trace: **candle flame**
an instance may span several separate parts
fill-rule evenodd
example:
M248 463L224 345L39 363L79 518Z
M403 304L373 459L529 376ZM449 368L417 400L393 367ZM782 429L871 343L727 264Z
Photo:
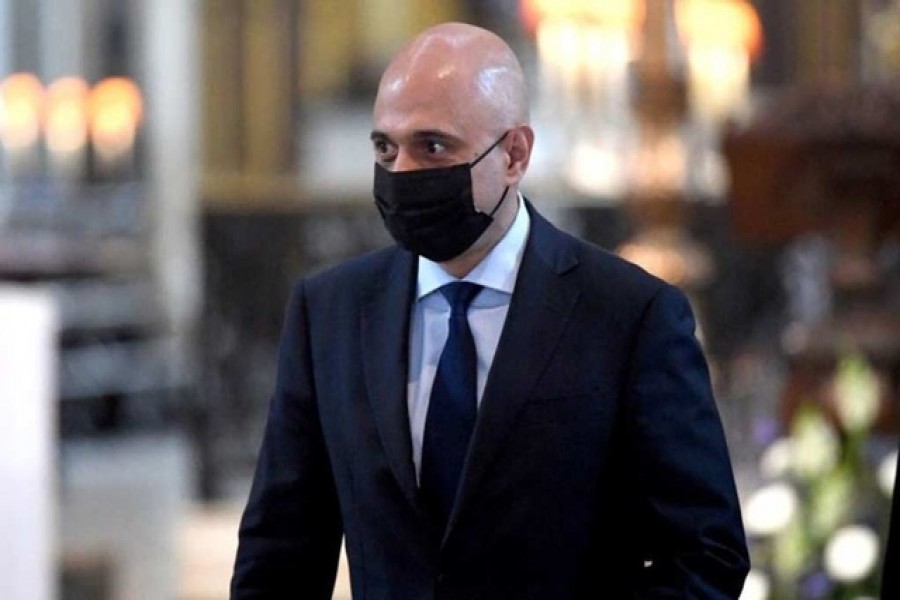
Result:
M87 107L89 88L86 82L79 78L70 77L57 80L49 87L47 95L47 110L46 131L47 145L51 152L58 153L68 153L82 148L86 145L88 128Z
M124 78L109 78L98 83L90 95L90 128L96 151L102 156L113 158L129 151L133 146L138 126L141 122L143 108L140 91L132 81Z
M22 149L36 144L39 139L42 121L44 104L44 89L37 77L28 73L16 73L7 77L0 85L0 140L5 147L12 149Z

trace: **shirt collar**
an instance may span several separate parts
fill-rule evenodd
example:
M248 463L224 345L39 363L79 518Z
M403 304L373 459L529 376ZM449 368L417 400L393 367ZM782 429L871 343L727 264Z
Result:
M500 240L473 270L461 280L478 284L484 287L508 294L512 294L530 228L530 217L524 206L521 194L517 194L517 214L511 226ZM437 263L419 255L418 260L417 291L417 299L422 299L442 286L459 280L449 274Z

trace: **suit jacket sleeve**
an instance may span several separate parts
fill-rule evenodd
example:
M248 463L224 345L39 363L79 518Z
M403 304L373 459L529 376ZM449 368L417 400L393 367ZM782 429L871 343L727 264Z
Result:
M277 384L270 406L268 420L251 493L239 530L239 544L232 584L232 599L299 597L318 599L329 599L333 591L342 530L334 482L320 424L312 370L307 309L302 282L294 290L285 321L279 353Z
M645 312L632 355L628 387L630 473L636 495L633 507L638 539L645 566L639 578L637 598L738 598L749 566L749 562L727 446L710 387L708 369L694 333L695 322L685 296L674 287L666 286L652 298Z

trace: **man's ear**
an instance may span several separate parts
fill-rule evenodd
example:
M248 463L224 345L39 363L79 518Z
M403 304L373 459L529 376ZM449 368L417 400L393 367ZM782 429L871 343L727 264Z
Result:
M506 148L509 159L506 171L506 184L511 185L517 184L524 176L526 172L530 161L534 140L534 131L528 124L520 124L510 130L509 137Z

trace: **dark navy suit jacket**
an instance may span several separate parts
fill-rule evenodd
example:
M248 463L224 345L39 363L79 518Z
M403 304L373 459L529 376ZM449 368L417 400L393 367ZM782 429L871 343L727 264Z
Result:
M341 538L345 534L354 599L413 599L737 598L749 566L728 452L688 303L681 292L612 255L557 230L530 207L532 224L507 319L487 382L455 506L446 531L435 531L417 493L407 414L408 328L416 281L416 258L398 246L372 253L298 283L289 302L280 350L278 377L251 495L242 522L232 589L233 598L331 598Z

